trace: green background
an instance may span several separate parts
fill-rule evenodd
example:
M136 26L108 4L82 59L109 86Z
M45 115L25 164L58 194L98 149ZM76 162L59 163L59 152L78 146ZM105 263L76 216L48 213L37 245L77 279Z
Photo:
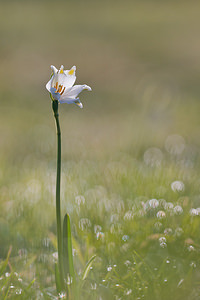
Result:
M145 299L198 299L199 268L199 216L191 219L189 210L200 206L199 158L200 144L200 123L199 119L200 103L200 54L199 19L200 1L85 1L0 1L0 189L0 258L4 259L11 245L12 266L30 282L35 276L40 286L46 288L52 285L55 291L53 267L46 267L51 263L41 260L40 256L47 252L50 257L56 250L54 242L56 232L55 211L56 136L50 98L45 86L51 75L50 64L58 68L63 64L66 70L76 65L77 84L86 84L92 87L92 92L82 92L79 97L85 107L81 110L75 105L63 104L59 106L60 120L62 132L62 212L70 212L76 252L75 261L77 270L81 270L91 255L97 253L101 259L97 262L88 285L92 290L82 299L98 299L102 293L99 282L106 278L107 289L103 299L135 299L144 295ZM124 218L125 213L133 207L140 212L142 202L152 198L162 199L182 205L184 213L180 216L168 217L163 222L163 230L156 232L154 225L157 220L156 213L152 212L135 218L128 224ZM136 269L137 278L132 277L135 269L125 270L124 263L127 259L135 261L133 250L140 254L139 267L144 259L151 269L161 266L161 262L169 258L177 262L177 273L173 274L173 269L161 269L154 288L146 293L146 284L152 286L152 273L142 269ZM162 236L164 228L171 226L174 232L178 226L185 230L181 241L174 236L168 238L170 246L166 250L159 247L158 239ZM184 181L185 189L182 193L174 193L169 185L176 180ZM19 262L20 253L27 253L33 261L31 270ZM95 225L101 226L105 238L101 245L95 235ZM153 147L158 149L158 157L153 151L153 158L145 160L144 153ZM166 149L167 138L176 134L171 153ZM177 154L175 148L182 139L185 151ZM116 263L119 267L115 274L105 268ZM126 250L122 237L127 233L129 237ZM187 243L196 249L192 254L187 251ZM32 300L39 289L36 285L32 289ZM84 196L85 204L77 204L80 195ZM193 261L197 265L193 273L189 267ZM100 290L91 288L95 281ZM48 248L42 241L49 239ZM116 227L118 233L114 234L111 228ZM179 287L178 283L183 279L184 284ZM16 297L9 291L8 297ZM165 278L170 278L166 287ZM22 255L21 260L28 259Z

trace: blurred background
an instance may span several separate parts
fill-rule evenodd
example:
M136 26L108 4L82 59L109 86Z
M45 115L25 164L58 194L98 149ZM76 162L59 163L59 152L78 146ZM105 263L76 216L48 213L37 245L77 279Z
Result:
M86 84L92 87L92 92L84 92L79 95L84 107L81 111L76 105L63 104L59 106L60 120L62 131L62 180L63 214L67 209L71 214L74 225L80 218L79 212L74 212L74 202L77 196L84 195L85 199L96 199L90 189L101 185L109 195L116 194L124 199L142 196L150 197L163 196L156 184L169 186L172 181L178 179L185 180L188 185L187 193L198 195L195 199L195 206L199 205L199 171L200 123L199 119L200 103L200 38L199 34L200 20L199 15L200 1L161 1L157 0L129 1L88 1L22 1L1 1L0 18L0 146L0 234L1 238L0 257L5 257L10 245L13 245L12 256L39 248L36 241L44 238L50 232L55 233L55 203L56 133L50 98L45 86L51 75L50 65L54 65L58 68L63 64L66 70L76 65L77 84ZM152 171L146 177L131 177L128 184L118 184L115 179L123 173L126 177L128 168L138 168L138 172L142 172L141 166L135 164L135 160L150 167L157 167L164 161L162 176ZM183 148L187 162L179 170L175 162L178 155L183 153ZM88 213L84 210L82 218L89 218ZM95 209L90 221L95 223ZM167 160L171 153L173 157L172 162ZM183 157L178 157L179 167ZM193 167L193 173L186 174ZM74 226L73 233L78 235Z
M186 139L199 144L199 123L198 119L200 70L199 7L198 1L118 1L24 1L1 1L0 23L1 37L1 48L0 52L1 66L0 94L1 100L1 156L4 162L8 160L13 163L22 163L27 156L34 155L39 152L46 157L53 154L55 149L54 140L44 154L37 146L42 143L47 147L50 135L54 139L54 123L51 112L51 102L45 85L51 75L50 64L55 65L58 69L62 63L68 70L72 65L77 65L77 84L86 83L94 89L92 93L85 92L80 96L84 106L84 111L72 105L60 105L60 114L63 131L63 151L69 156L99 156L123 150L128 151L140 150L145 145L161 145L169 134L180 133Z
M51 114L51 103L45 85L51 75L50 64L54 65L58 68L62 63L68 70L72 65L77 65L77 84L88 83L93 89L92 93L84 93L80 96L84 104L83 112L72 105L62 105L60 109L63 132L63 139L66 143L62 150L70 155L100 155L121 150L139 149L143 144L162 145L168 134L175 133L183 134L185 138L198 143L199 138L198 106L199 108L200 52L198 2L176 1L67 1L11 1L1 2L1 50L0 54L1 64L1 78L0 82L1 92L1 155L3 159L22 161L27 155L36 154L39 140L47 144L44 138L49 139L49 134L54 136L54 121ZM45 157L54 149L54 143L46 152Z

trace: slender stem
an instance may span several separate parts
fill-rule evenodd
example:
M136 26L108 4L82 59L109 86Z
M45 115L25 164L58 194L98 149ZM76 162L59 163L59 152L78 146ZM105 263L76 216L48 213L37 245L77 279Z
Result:
M52 101L52 106L56 123L57 133L57 170L56 189L56 210L57 230L57 234L58 254L58 262L59 270L61 281L61 285L64 289L64 273L63 269L62 240L62 234L61 217L60 198L60 189L61 169L61 133L59 121L58 106L58 102L59 101L56 100Z

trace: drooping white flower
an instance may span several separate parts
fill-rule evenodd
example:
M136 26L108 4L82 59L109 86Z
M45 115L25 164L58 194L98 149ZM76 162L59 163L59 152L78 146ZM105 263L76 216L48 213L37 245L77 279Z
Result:
M93 89L87 85L86 84L82 85L74 85L74 84L76 80L76 74L75 76L76 67L74 66L69 70L64 70L64 66L62 65L59 70L54 66L52 64L51 68L53 72L53 74L51 78L47 84L46 83L46 88L51 94L54 100L58 100L61 103L67 103L69 104L74 103L80 107L80 108L84 107L80 101L78 96L81 91L86 90L90 91Z

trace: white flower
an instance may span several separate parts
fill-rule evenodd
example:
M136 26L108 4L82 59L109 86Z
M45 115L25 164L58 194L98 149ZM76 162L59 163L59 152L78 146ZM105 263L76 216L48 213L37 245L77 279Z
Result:
M162 219L166 217L166 215L164 211L158 211L157 214L157 218Z
M86 90L91 91L92 89L87 85L86 84L82 85L74 85L76 78L75 74L76 68L74 65L70 70L64 70L64 66L62 65L59 70L54 66L52 64L51 68L53 72L53 74L51 78L47 84L46 85L47 90L50 92L54 100L58 100L61 103L67 103L69 104L74 103L80 107L80 108L84 107L80 101L78 96L81 91Z
M184 183L180 181L175 181L171 183L171 189L175 192L180 192L184 191L185 187Z

